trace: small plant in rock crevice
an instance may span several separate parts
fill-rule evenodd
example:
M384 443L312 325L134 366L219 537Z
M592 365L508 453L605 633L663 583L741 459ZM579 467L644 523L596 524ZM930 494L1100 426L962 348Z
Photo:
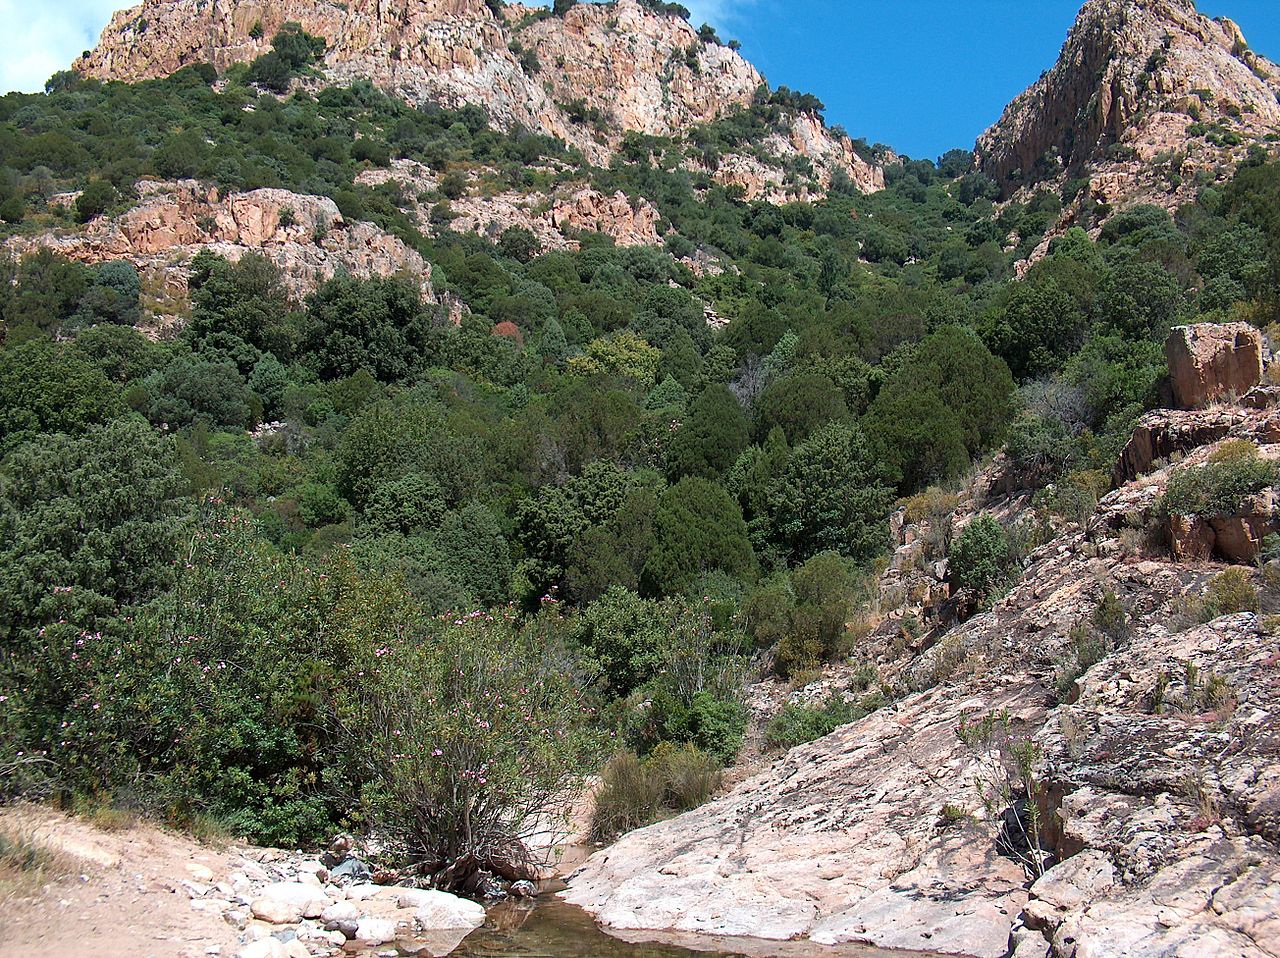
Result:
M1158 675L1149 698L1151 713L1158 714L1204 715L1212 712L1221 720L1227 718L1234 710L1238 702L1238 691L1228 679L1211 670L1205 672L1196 663L1189 661L1182 664L1181 675L1176 676L1168 670L1162 670Z
M1047 790L1037 771L1043 749L1034 739L1015 733L1012 716L1006 709L961 722L956 731L958 739L974 753L977 760L974 782L988 821L996 831L996 846L1000 853L1018 862L1032 881L1043 876L1050 863L1051 855L1045 844L1045 823L1041 807Z

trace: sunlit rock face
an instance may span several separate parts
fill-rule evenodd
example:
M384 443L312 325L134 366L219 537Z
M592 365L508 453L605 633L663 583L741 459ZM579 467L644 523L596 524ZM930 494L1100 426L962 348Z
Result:
M590 162L607 162L628 132L674 137L753 102L765 79L732 48L704 40L680 17L657 13L631 0L602 5L581 3L561 17L541 16L535 8L465 0L146 0L113 16L97 47L78 60L74 68L85 76L130 82L166 76L193 63L212 63L219 71L269 52L271 38L284 23L295 22L329 43L323 65L327 83L366 80L411 102L482 106L496 125L509 130L524 128L557 137L578 148ZM863 191L883 188L883 171L856 155L847 136L833 134L814 116L800 113L770 147L779 159L802 156L812 161L817 188L825 189L838 169ZM780 196L781 172L769 168L748 173L741 184L752 198ZM581 122L584 109L595 121Z

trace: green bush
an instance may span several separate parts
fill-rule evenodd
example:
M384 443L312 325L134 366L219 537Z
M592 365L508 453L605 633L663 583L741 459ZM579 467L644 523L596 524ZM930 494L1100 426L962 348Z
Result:
M1232 567L1218 574L1210 581L1198 608L1198 617L1201 622L1207 622L1219 617L1240 612L1260 612L1260 600L1257 588L1252 584L1250 571L1240 567Z
M603 771L601 788L596 795L591 827L591 836L594 841L604 842L654 821L663 798L664 784L633 752L624 752L610 761Z
M813 557L786 577L775 577L751 593L744 604L743 624L759 645L773 648L773 669L787 678L812 669L848 653L847 640L848 620L863 588L855 564L835 552L823 552Z
M1096 634L1086 627L1080 626L1072 630L1068 650L1057 662L1054 681L1058 702L1068 702L1077 680L1112 651L1114 642L1110 637L1104 634Z
M632 752L623 752L613 758L604 769L601 788L596 796L591 828L591 838L597 842L609 841L624 833L652 823L664 813L686 811L705 803L719 787L721 780L721 767L714 757L689 744L678 746L663 742L648 758L641 759Z
M825 702L816 706L786 705L781 712L770 721L765 730L766 742L773 748L787 749L816 740L830 734L840 727L863 718L871 711L865 703L847 701L841 692L833 692Z
M721 785L722 769L717 757L689 743L678 745L662 742L648 757L647 762L662 784L664 804L677 811L686 811L705 803Z
M536 861L528 843L529 830L548 827L544 816L568 814L573 797L598 758L599 737L586 721L589 711L583 690L591 679L535 625L521 628L510 614L477 613L384 635L381 646L364 642L366 632L357 633L351 659L365 681L350 684L338 699L339 740L366 768L369 781L363 796L370 821L407 846L410 858L435 876L437 886L463 888L479 869L515 877L529 874Z
M91 181L76 200L76 213L80 222L86 223L108 211L116 202L119 198L119 193L111 183L105 180L97 179Z
M1169 514L1211 516L1233 515L1240 509L1244 500L1276 482L1277 468L1275 463L1261 459L1255 446L1247 441L1224 444L1205 464L1180 468L1170 477L1162 505Z
M949 558L949 575L957 587L968 591L984 604L990 604L1007 585L1014 570L1013 552L1008 533L995 518L988 514L982 514L968 524L954 542Z

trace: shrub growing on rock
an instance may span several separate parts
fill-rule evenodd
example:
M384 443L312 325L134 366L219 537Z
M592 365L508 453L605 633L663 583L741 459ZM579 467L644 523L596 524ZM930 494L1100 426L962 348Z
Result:
M846 700L841 692L833 692L823 703L813 706L789 704L770 721L765 731L766 742L773 748L787 749L816 740L830 734L840 727L863 718L877 707L879 695L874 693L860 702Z
M1198 609L1198 617L1201 622L1207 622L1219 617L1240 612L1258 612L1260 608L1258 589L1252 584L1250 572L1242 567L1232 567L1218 574L1210 581L1203 600Z
M1013 553L1008 533L995 518L988 514L983 514L966 526L955 542L949 557L949 573L956 586L973 594L981 604L989 604L1007 583L1013 570Z
M1170 477L1163 501L1164 510L1171 514L1211 516L1231 515L1239 511L1246 499L1276 482L1278 468L1274 462L1261 459L1256 446L1245 440L1226 442L1213 453L1205 464L1181 468Z

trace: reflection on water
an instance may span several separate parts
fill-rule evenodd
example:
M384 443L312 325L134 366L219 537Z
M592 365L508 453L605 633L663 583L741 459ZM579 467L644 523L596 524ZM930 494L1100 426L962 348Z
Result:
M697 952L661 944L630 944L604 934L586 913L557 899L544 897L536 903L508 903L490 909L486 925L469 936L454 954L463 958L689 958L696 955L700 958L740 958L735 953Z
M490 909L486 925L469 936L453 954L457 958L891 958L908 955L912 958L930 958L927 952L890 952L863 946L822 947L800 942L765 942L737 939L720 939L686 936L664 942L627 942L603 933L585 912L554 897L544 896L536 902L507 902Z

